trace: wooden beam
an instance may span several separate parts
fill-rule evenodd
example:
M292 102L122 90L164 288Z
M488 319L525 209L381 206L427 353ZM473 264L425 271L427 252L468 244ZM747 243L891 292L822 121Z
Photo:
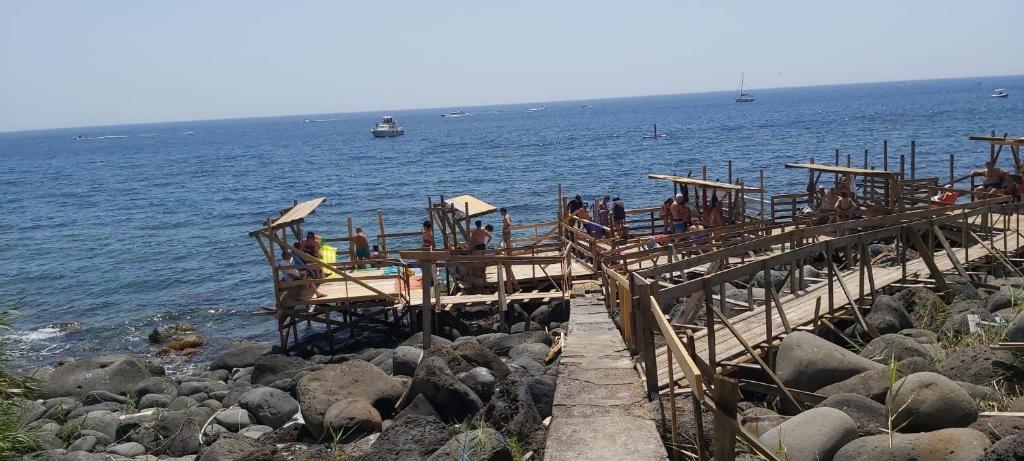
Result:
M727 317L720 311L715 308L714 313L718 316L721 321L743 347L750 356L760 365L763 370L782 391L786 396L795 406L799 411L803 411L803 406L782 382L778 377L744 338L735 328Z

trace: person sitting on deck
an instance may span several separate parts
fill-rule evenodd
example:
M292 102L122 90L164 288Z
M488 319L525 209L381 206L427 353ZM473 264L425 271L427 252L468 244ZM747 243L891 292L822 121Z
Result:
M490 233L482 227L482 222L478 219L475 223L475 228L472 232L470 238L470 249L477 251L486 251L486 246L492 238Z
M424 250L430 251L434 249L435 247L434 237L432 229L432 225L431 221L427 220L423 222L422 239L422 246Z
M843 191L845 192L840 192L840 197L836 202L834 206L837 211L837 221L845 221L850 219L855 216L853 213L860 208L859 203L852 197L850 193Z
M659 212L659 215L663 223L665 233L672 233L672 216L671 207L673 202L673 198L667 198L664 202Z
M511 234L511 229L512 223L511 218L506 208L503 207L499 210L502 217L502 246L507 250L512 249Z
M277 262L281 276L282 281L308 280L303 285L304 289L311 293L311 297L316 298L327 296L319 291L314 283L310 280L307 272L299 270L296 266L303 265L300 258L293 258L290 252L285 248L281 254L281 259Z
M371 256L369 240L362 228L356 228L356 233L352 238L352 243L356 260L369 260Z
M315 233L310 231L306 233L306 239L302 241L301 247L302 251L314 257L319 257L319 255L321 244L320 239Z
M984 170L974 170L973 175L984 175L983 184L975 188L975 192L1000 193L1006 186L1006 182L1007 176L1005 171L995 166L995 162L990 160L985 165Z

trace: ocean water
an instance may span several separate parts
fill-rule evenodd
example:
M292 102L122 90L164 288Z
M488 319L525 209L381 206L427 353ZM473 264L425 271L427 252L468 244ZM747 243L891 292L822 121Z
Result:
M273 319L250 314L273 303L269 269L255 241L246 235L291 202L325 195L329 201L303 227L328 236L343 236L347 217L376 235L376 209L382 209L389 232L415 231L425 216L426 198L467 193L508 209L517 223L553 219L558 183L568 195L619 195L629 207L655 206L672 191L669 184L645 179L650 172L698 175L705 164L712 179L726 179L726 161L732 160L734 176L754 185L762 168L770 193L802 192L806 176L782 164L798 161L832 162L835 148L861 166L866 148L873 166L881 166L882 140L888 139L891 167L916 139L918 175L948 177L948 154L956 153L958 172L981 167L989 148L966 137L995 130L1024 136L1024 76L811 87L754 91L757 102L738 105L730 92L462 108L471 115L443 119L438 113L456 109L393 111L407 135L389 139L374 139L368 131L384 112L334 114L0 133L0 282L0 302L20 307L15 332L6 335L17 365L45 365L63 357L117 351L152 352L145 335L156 325L185 322L197 325L210 342L209 352L235 339L277 340ZM1010 99L993 99L988 95L995 87L1008 88ZM666 139L644 139L655 123Z

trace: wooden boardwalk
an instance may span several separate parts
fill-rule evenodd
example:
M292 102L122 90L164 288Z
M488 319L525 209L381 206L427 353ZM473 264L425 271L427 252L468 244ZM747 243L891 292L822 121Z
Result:
M828 281L813 283L806 289L779 298L791 328L812 326L816 319L816 308L821 315L828 312ZM959 262L975 261L992 255L990 247L1002 252L1012 253L1024 248L1024 235L1017 230L1016 219L997 220L995 224L1006 225L1009 230L1006 234L999 233L993 239L964 248L953 248L953 254ZM731 324L747 343L755 347L768 342L765 319L765 304L729 319ZM714 332L716 361L728 360L743 362L751 360L741 342L721 323L717 323ZM857 269L837 274L842 279L854 301L858 301L860 292L870 295L867 276L862 280ZM902 266L896 266L884 268L873 268L874 287L877 291L902 280ZM919 258L906 262L907 279L930 278L930 271L924 258ZM667 388L669 383L669 369L662 365L667 363L666 355L669 351L665 346L656 350L659 388ZM709 362L709 344L707 330L703 328L694 332L694 348L697 356ZM933 253L935 264L941 272L950 272L956 267L944 250ZM838 281L833 287L836 313L849 310L850 306ZM786 332L783 320L773 308L772 323L773 341L778 340L780 334ZM684 375L678 364L673 363L673 375L678 378ZM676 379L684 387L686 379Z

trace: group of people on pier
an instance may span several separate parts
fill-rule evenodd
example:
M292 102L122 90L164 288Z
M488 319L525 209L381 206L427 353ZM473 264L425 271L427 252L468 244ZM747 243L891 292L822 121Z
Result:
M709 203L698 204L696 213L689 206L689 197L685 186L680 193L673 198L667 198L663 203L659 213L666 233L681 233L689 231L721 227L728 224L723 211L723 201L717 197L717 193L713 192Z
M469 240L466 248L475 251L485 251L489 248L494 236L494 226L490 224L484 226L481 220L476 220L473 228L469 235ZM500 208L499 211L502 217L502 224L500 244L501 248L512 248L511 233L511 228L512 224L511 217L506 208ZM422 249L430 251L436 249L435 238L432 222L429 219L423 222L421 235L422 237Z
M590 209L579 194L568 202L567 209L570 215L574 215L581 220L576 222L581 225L582 229L589 235L602 239L607 233L618 233L626 229L626 216L624 202L618 197L613 198L609 195L595 198Z

